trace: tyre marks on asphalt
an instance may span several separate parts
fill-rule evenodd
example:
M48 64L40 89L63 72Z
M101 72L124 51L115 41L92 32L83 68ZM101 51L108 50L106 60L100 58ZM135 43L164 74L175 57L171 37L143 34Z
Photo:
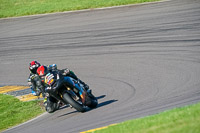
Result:
M42 97L41 94L39 97L37 96L32 95L31 93L31 89L27 86L2 86L4 87L0 87L0 94L5 94L14 96L20 100L21 101L29 101L39 99L43 98Z

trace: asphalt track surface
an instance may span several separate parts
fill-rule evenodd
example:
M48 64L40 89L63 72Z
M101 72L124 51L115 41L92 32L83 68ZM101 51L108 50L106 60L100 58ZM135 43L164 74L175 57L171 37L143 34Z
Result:
M69 133L79 132L116 123L135 118L142 117L176 107L191 104L200 101L200 0L173 0L154 4L142 5L111 9L59 14L0 20L0 78L0 85L26 85L28 74L28 63L33 60L37 60L44 64L49 64L56 63L59 68L67 67L74 71L82 80L89 84L94 94L99 98L99 104L97 108L84 113L76 112L74 109L66 108L59 110L52 114L45 114L37 119L12 129L5 131L8 133L12 132L17 133L60 133L64 132Z

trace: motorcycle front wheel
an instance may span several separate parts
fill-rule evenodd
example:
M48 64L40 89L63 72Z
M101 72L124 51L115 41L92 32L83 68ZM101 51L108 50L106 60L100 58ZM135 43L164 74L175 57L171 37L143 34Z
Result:
M66 92L64 93L63 94L63 100L67 103L68 103L78 111L81 112L85 112L86 110L85 106L81 104L76 101Z

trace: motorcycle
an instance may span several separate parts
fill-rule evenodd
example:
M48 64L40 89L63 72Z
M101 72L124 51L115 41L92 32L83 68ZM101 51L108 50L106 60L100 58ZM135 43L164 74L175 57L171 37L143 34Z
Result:
M88 107L92 109L97 107L98 103L97 98L92 94L91 90L86 91L86 90L82 84L78 81L68 76L63 76L62 74L56 73L50 73L50 72L45 76L44 80L45 84L49 85L46 88L47 95L49 95L53 97L59 101L59 100L66 104L66 105L69 104L78 111L81 112L85 112L88 108Z

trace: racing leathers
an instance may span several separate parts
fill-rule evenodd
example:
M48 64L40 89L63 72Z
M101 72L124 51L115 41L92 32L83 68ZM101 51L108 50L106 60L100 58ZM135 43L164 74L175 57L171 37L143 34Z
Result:
M36 96L39 96L42 92L42 96L45 97L45 93L44 88L42 84L41 80L38 74L35 74L30 72L30 74L28 78L28 84L30 87L32 91L32 94Z

